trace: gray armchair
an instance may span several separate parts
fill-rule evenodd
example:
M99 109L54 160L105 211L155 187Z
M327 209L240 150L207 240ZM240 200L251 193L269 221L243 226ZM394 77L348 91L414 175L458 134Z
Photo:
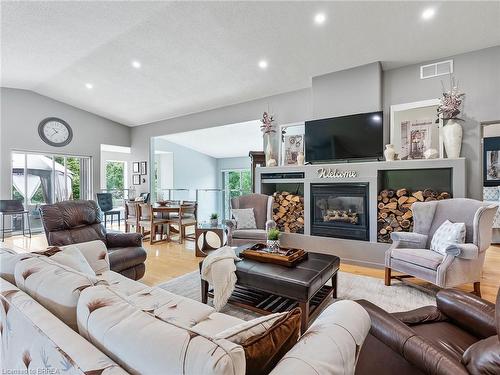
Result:
M272 219L272 211L273 197L261 194L250 194L231 199L231 209L238 209L253 208L254 212L257 229L237 229L236 222L233 220L226 221L227 229L227 241L229 246L237 246L253 242L259 242L266 241L266 237L267 229L274 227L275 223Z
M414 222L414 232L393 232L391 237L394 242L385 255L385 284L389 286L392 278L398 278L398 276L391 276L391 269L432 283L442 288L448 288L467 283L474 283L474 292L480 296L480 281L486 250L491 244L491 227L497 206L486 205L482 202L470 199L461 198L455 199L415 203L412 207ZM466 239L464 244L449 244L445 255L429 250L433 234L446 219L452 222L463 222L466 226Z

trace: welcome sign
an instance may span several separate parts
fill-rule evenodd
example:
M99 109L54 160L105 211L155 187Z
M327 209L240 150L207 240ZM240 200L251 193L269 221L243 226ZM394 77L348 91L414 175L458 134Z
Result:
M355 178L358 176L358 172L354 170L348 170L344 171L334 168L335 169L329 168L322 168L318 169L318 177L321 178L339 178L337 179L346 178Z

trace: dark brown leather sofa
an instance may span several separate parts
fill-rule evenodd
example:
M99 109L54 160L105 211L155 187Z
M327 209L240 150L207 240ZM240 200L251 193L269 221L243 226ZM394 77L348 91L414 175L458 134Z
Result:
M142 245L142 235L134 233L107 232L101 221L101 213L96 201L74 200L76 201L66 201L40 207L41 218L49 246L62 246L95 240L100 240L104 242L108 250L111 270L118 272L127 277L136 280L142 278L145 272L145 262L147 254Z
M500 290L495 305L472 294L453 289L439 291L436 297L437 306L429 306L406 312L390 314L367 301L358 301L368 312L372 321L371 330L361 350L356 370L356 374L436 374L456 375L463 374L500 374Z

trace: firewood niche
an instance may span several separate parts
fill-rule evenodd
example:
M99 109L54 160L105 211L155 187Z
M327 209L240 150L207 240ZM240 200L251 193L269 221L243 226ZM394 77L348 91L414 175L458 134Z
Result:
M414 202L420 202L446 199L451 198L450 193L445 191L441 192L430 189L418 190L412 192L405 188L395 190L389 189L381 190L377 197L378 204L377 207L377 238L378 242L388 243L392 242L390 236L391 232L409 232L413 230L413 214L411 208Z
M304 223L304 200L303 196L285 191L273 193L273 219L276 223L278 230L288 233L303 233Z

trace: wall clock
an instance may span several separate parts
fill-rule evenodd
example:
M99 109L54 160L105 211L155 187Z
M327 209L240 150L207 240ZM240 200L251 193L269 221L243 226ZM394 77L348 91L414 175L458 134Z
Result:
M72 141L73 135L72 129L68 123L61 119L53 117L49 117L41 121L38 127L38 131L39 135L44 142L52 146L57 147L61 147L67 145Z

